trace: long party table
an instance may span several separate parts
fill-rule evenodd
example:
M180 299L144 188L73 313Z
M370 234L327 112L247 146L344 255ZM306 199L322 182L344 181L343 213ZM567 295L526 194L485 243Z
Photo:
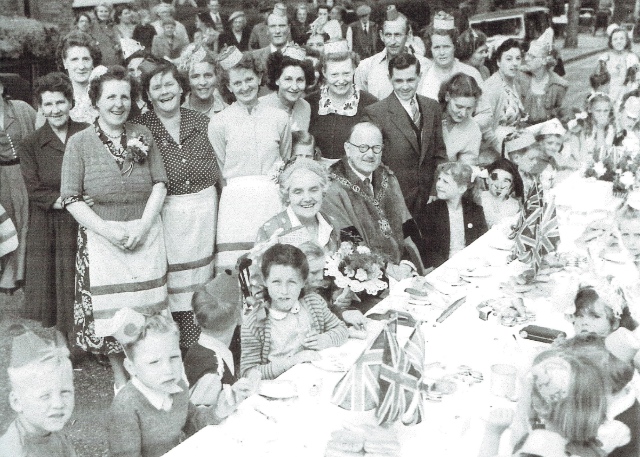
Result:
M560 303L564 281L581 273L580 268L570 268L554 273L527 293L515 294L508 280L522 271L523 266L508 260L510 243L505 226L497 226L424 278L434 290L428 301L413 300L404 290L414 284L412 279L390 284L390 295L370 310L368 314L394 310L408 313L421 322L426 341L425 362L434 378L445 377L456 382L456 391L438 402L425 401L423 422L414 426L394 425L401 445L401 456L476 456L482 439L486 417L492 408L515 408L515 398L507 399L490 394L491 366L498 363L510 364L518 368L518 378L522 379L536 354L548 345L521 338L519 332L524 325L505 326L496 318L481 320L476 306L488 299L521 297L527 309L535 313L535 321L526 323L562 330L572 337L573 327L563 314L568 303ZM277 381L289 381L297 396L288 399L272 400L256 395L243 402L236 413L220 425L206 427L167 454L171 457L187 457L209 456L218 451L240 455L322 457L332 431L344 428L357 430L362 424L376 424L375 411L355 412L344 410L330 402L334 387L345 373L329 371L312 364L300 364L279 377ZM383 322L372 320L367 324L367 340L350 340L341 347L321 351L323 361L340 361L348 369L383 329ZM560 251L571 253L576 250L574 242L587 223L603 214L586 214L561 205L558 210L562 240ZM462 365L482 373L484 381L477 383L455 376ZM446 307L461 296L466 298L464 304L442 322L435 322ZM398 325L398 339L401 345L409 336L411 328ZM461 272L467 272L461 286L449 283ZM505 436L501 448L506 451L509 442Z

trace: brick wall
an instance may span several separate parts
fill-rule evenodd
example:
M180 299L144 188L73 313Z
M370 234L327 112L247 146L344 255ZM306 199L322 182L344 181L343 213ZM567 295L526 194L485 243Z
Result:
M30 17L36 19L56 24L60 26L62 33L71 28L74 18L73 12L71 6L74 0L0 0L0 14L10 16L16 15L19 16L24 16L25 8L25 2L28 2L28 6L30 10Z
M59 25L62 32L66 31L72 27L74 20L74 15L71 6L74 0L29 0L31 9L31 17L42 21L51 22ZM0 0L1 2L6 0Z

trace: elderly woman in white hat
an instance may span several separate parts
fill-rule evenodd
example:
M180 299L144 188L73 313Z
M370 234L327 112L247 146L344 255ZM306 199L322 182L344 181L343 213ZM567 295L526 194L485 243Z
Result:
M249 46L251 31L246 26L247 24L245 12L241 11L234 11L230 16L228 21L229 27L218 37L218 49L223 49L227 46L236 46L240 51L244 52L249 50Z
M549 28L536 40L531 42L529 49L525 55L525 63L521 68L520 78L522 79L524 111L529 114L528 123L535 124L557 117L562 117L562 106L568 87L568 82L553 71L557 61L552 53L553 30Z

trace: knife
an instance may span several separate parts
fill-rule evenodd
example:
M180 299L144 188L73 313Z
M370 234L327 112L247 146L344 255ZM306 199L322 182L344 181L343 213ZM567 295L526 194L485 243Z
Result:
M437 323L441 323L443 322L466 301L466 297L461 297L461 298L455 301L445 309L442 313L436 320Z

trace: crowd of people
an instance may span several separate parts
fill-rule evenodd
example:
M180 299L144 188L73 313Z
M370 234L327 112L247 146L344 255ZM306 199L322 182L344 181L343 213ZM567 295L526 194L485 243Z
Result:
M381 23L371 22L371 6L298 5L293 10L280 3L263 11L264 21L247 30L245 11L222 15L218 0L209 0L207 13L193 14L193 0L179 0L144 11L129 5L98 5L93 13L82 13L58 47L59 69L35 81L34 106L3 96L0 102L1 289L7 293L25 287L25 316L57 329L72 349L79 348L112 367L115 394L108 421L111 456L160 456L178 444L184 434L221 421L256 390L259 379L273 379L297 364L316 360L321 349L344 344L352 327L363 329L366 311L381 299L338 289L324 273L324 261L347 240L383 255L385 277L397 281L435 269L495 226L512 229L533 197L544 200L559 180L609 156L621 140L640 149L640 68L624 28L609 28L609 48L589 79L593 90L575 116L565 96L569 83L555 72L557 61L551 29L527 45L508 38L489 54L486 35L473 29L458 31L451 15L440 11L423 32L393 7ZM594 283L572 290L576 336L537 356L531 371L529 394L517 417L492 415L482 449L483 455L496 455L500 433L513 422L519 455L632 456L640 449L639 405L634 395L635 329L633 306L640 306L635 284L614 287ZM62 431L73 410L73 378L66 347L53 346L29 332L17 331L10 365L11 405L19 416L0 440L0 455L74 456L73 445ZM615 219L590 226L581 239L595 257L603 255L613 238L640 270L640 197L632 191Z

